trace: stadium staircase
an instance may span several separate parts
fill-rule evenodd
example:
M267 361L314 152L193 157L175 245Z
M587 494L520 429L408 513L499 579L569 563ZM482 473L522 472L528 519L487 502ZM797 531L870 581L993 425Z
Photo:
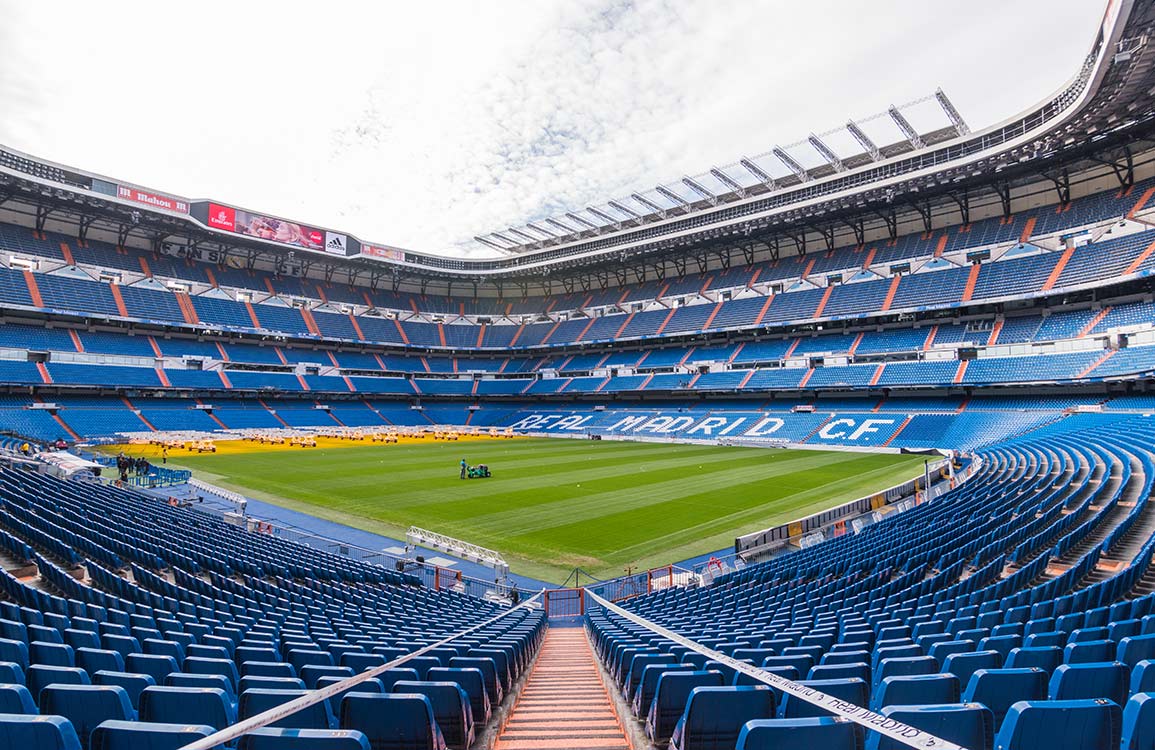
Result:
M600 670L583 628L549 628L533 670L512 712L495 745L495 750L532 750L536 748L554 748L570 750L627 750L631 748L602 680Z

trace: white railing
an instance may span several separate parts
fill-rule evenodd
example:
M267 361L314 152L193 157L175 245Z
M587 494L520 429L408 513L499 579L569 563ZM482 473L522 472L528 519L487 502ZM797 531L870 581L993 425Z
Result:
M245 515L247 504L247 498L240 494L212 484L196 478L191 478L188 482L189 486L201 492L210 494L219 499L230 503L236 508L236 512L241 515Z
M492 569L500 575L507 575L510 567L499 552L436 532L411 525L405 538L410 545L427 547L438 550L462 559L484 565Z

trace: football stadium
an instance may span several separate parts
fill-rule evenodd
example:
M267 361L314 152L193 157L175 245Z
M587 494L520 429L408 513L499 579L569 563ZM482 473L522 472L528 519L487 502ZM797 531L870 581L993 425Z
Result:
M1155 0L1085 1L1100 7L1062 87L997 124L969 122L944 90L781 147L582 208L541 197L551 211L473 238L470 252L411 250L341 226L223 198L181 196L179 185L141 185L14 144L0 144L0 750L765 750L780 749L1155 750Z

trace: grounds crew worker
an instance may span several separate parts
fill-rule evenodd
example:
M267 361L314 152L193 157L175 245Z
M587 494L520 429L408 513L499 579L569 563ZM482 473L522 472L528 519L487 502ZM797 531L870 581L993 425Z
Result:
M460 463L460 479L465 480L467 477L467 469L468 465L466 459L463 458Z

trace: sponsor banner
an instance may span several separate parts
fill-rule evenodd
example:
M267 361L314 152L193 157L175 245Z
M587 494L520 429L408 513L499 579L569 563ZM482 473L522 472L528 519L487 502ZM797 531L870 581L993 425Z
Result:
M131 187L120 185L117 189L117 197L123 199L178 213L189 214L189 206L187 202L163 195L140 190Z
M291 222L235 209L235 232L242 234L282 244L311 250L323 251L325 242L325 231Z
M324 251L331 254L343 256L348 255L348 239L346 235L325 231L325 238Z
M392 248L388 248L366 244L362 244L360 251L361 255L389 260L404 261L405 255L403 251Z
M231 232L237 231L236 227L237 211L233 208L212 203L210 203L208 208L207 225L213 228Z

